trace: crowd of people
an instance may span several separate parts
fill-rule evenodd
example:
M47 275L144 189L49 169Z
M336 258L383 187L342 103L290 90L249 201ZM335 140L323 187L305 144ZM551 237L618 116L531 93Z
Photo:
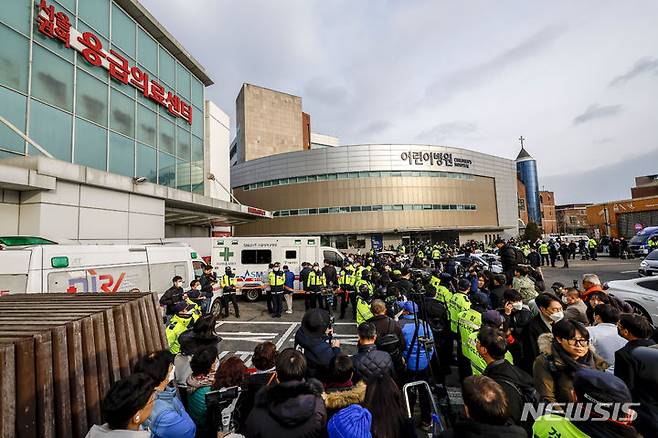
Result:
M110 436L110 431L127 431L121 436L198 437L225 435L252 437L413 437L422 434L451 437L588 437L658 437L658 377L651 365L656 364L654 330L649 320L606 291L596 274L584 275L580 290L556 282L547 291L541 271L530 264L522 242L495 241L493 249L474 241L463 247L419 244L409 252L402 246L392 253L351 254L338 272L328 261L323 266L305 264L300 276L305 293L305 312L294 338L295 348L278 349L271 341L256 345L250 367L234 355L218 360L221 338L215 333L215 317L204 309L203 286L195 284L185 293L177 276L161 302L166 308L169 349L141 358L131 377L115 382L103 401L104 426L94 425L88 437ZM355 355L346 355L333 335L333 311L341 318L353 317L357 324L358 346ZM280 315L289 275L276 264L272 265L268 306L273 317ZM493 275L469 255L485 249L498 252L504 272ZM451 405L445 389L446 375L457 373L462 387L463 411ZM566 406L571 403L591 403L600 408L581 412L576 421ZM604 417L606 406L634 404L631 410ZM531 244L527 254L536 253L542 243ZM527 415L529 407L545 407L534 415ZM453 255L464 254L459 263Z

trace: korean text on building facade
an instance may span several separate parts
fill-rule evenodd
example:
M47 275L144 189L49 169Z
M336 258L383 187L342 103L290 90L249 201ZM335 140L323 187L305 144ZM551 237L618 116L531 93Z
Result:
M469 168L473 161L457 157L453 157L452 153L410 151L408 152L402 152L400 158L401 156L402 161L408 161L410 165L422 165L426 164L433 165L451 167L456 167Z
M68 48L72 48L80 52L89 64L107 69L111 77L124 84L129 84L138 89L146 97L165 107L172 115L185 119L191 126L192 122L192 110L191 105L183 101L180 97L169 91L165 91L164 87L154 79L149 79L149 75L136 66L129 66L128 62L122 55L111 49L107 51L103 49L101 39L89 31L81 33L71 26L70 18L64 13L56 10L54 6L47 4L45 0L41 0L38 6L38 13L36 19L38 23L38 30L48 38L59 40Z

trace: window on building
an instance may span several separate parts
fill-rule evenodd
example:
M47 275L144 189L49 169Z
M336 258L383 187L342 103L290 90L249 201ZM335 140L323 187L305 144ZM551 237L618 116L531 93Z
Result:
M18 1L6 2L3 5L3 12L1 20L4 23L28 35L30 31L30 24L31 2L25 0L23 1ZM5 41L3 38L3 44Z
M272 255L271 250L242 250L241 255L241 264L268 264L272 262Z
M159 116L159 128L158 149L173 155L175 148L175 128L173 124L166 117Z
M113 3L111 20L112 26L112 43L115 44L123 50L130 58L135 59L136 55L136 24L124 11L114 4Z
M107 129L101 127L76 117L75 126L75 134L74 163L105 171L107 167Z
M71 162L72 130L72 116L64 112L32 99L30 102L30 127L28 135L56 158L65 161ZM29 146L28 151L29 155L38 155L40 154L34 147Z
M154 149L137 142L136 171L135 175L138 177L146 177L151 183L157 183L157 151Z
M134 137L135 111L135 101L114 89L111 90L110 115L110 128L129 137Z
M145 31L140 28L138 30L138 48L137 61L154 75L158 76L158 47L157 42L150 37Z
M295 250L286 250L285 253L285 259L288 260L296 260L297 258L297 251Z
M85 0L83 1L79 1L79 8L78 13L79 17L101 34L109 38L109 32L110 2L107 0Z
M135 145L133 140L116 133L111 132L109 139L109 164L108 168L109 172L131 177L135 176L134 175Z
M136 114L136 140L149 145L155 147L157 143L157 114L144 106L138 104Z
M27 92L29 51L29 40L23 36L5 26L0 25L0 41L2 41L2 50L0 53L0 84L4 85L16 90ZM4 16L6 8L13 9L15 8L6 4L3 7L3 16L0 20L5 21Z
M78 68L76 82L77 86L76 97L76 111L77 115L86 119L90 120L103 126L107 126L108 108L108 100L107 85L79 68Z
M158 184L170 187L175 187L176 171L176 159L172 156L161 151L158 155L159 159L158 166Z
M176 64L174 59L164 48L160 47L159 52L159 79L170 87L174 89L176 84L175 79L175 69Z
M179 127L177 127L177 145L176 149L178 158L182 159L184 161L190 161L191 157L190 133Z
M18 93L12 91L0 86L0 102L3 102L0 106L0 114L25 133L26 121L26 114L27 98ZM25 143L23 139L3 124L0 122L0 148L23 154L25 151Z
M44 101L67 111L72 111L73 91L73 65L70 63L52 54L52 53L38 45L34 44L33 49L32 82L32 95Z

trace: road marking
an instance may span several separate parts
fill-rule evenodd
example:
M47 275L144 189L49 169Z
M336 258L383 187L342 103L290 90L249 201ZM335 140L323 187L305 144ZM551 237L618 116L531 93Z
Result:
M290 336L291 332L297 327L298 323L292 323L291 325L276 343L276 349L279 350L284 343L286 339Z
M628 271L621 271L619 272L623 274L632 273L637 273L637 270L630 270Z

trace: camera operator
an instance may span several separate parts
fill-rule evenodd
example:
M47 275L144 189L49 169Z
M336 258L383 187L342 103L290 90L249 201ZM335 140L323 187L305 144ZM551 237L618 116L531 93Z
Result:
M317 379L326 382L330 376L330 368L332 361L336 355L340 353L340 343L337 339L332 339L333 332L329 313L323 309L310 309L304 315L300 329L295 333L295 347L299 346L303 348L307 364L307 377Z
M417 316L418 309L418 305L410 300L399 304L403 310L401 320L402 332L404 336L406 344L404 354L407 364L405 382L424 381L429 383L431 374L430 369L430 362L433 352L433 336L431 330L427 329L428 324ZM423 388L420 395L421 425L423 429L428 430L431 426L431 409L430 394ZM415 404L415 397L412 392L410 399L410 408L412 412Z

